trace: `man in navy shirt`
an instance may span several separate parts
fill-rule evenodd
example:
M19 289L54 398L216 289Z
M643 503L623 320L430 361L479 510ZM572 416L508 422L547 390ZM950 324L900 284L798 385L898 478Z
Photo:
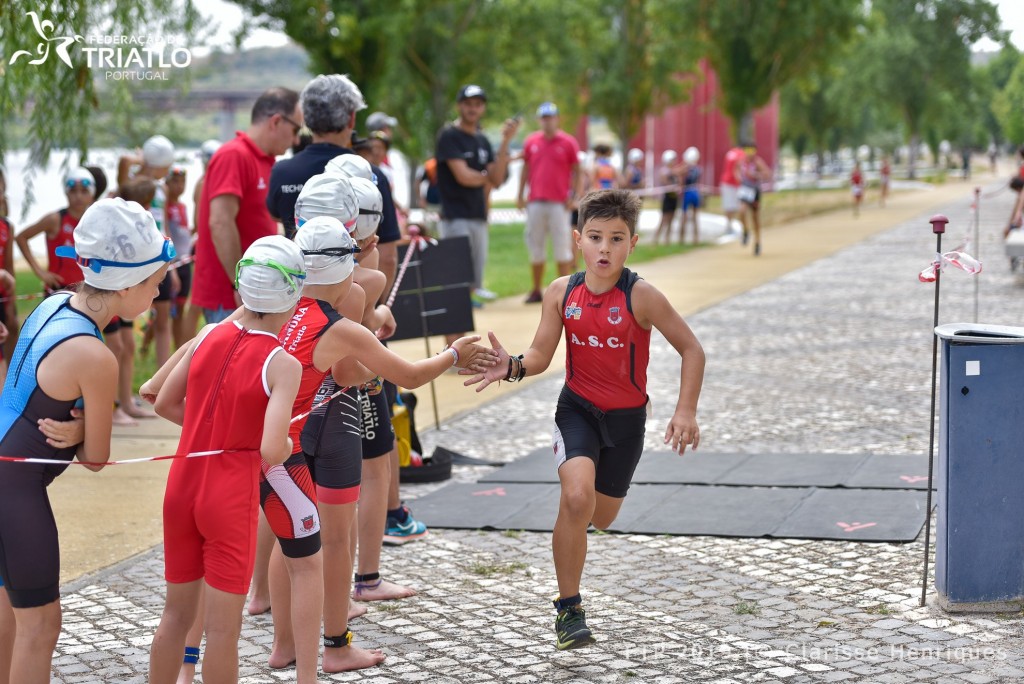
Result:
M271 215L281 221L289 238L295 235L294 207L297 197L305 182L313 176L322 173L330 160L342 154L355 154L349 147L354 129L356 112L367 107L357 86L343 74L319 75L307 84L300 95L300 105L306 125L313 134L313 142L292 158L279 161L274 165L270 178L267 205ZM382 220L378 229L380 259L379 268L388 278L384 293L390 292L397 264L397 242L401 237L390 186L379 168L373 167L376 183L383 199Z
M514 137L519 126L518 117L506 120L502 129L502 140L496 156L489 141L480 131L480 122L486 110L487 97L485 91L478 85L465 85L458 93L457 102L459 117L454 123L444 127L437 140L436 147L438 186L441 202L441 220L439 227L442 238L465 236L469 237L474 269L474 288L480 298L493 298L494 294L482 289L484 266L486 262L488 237L486 192L501 185L506 180L509 157L509 142Z

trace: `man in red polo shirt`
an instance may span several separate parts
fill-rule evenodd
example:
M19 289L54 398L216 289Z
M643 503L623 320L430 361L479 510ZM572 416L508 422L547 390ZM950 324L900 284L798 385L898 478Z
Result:
M196 256L192 294L193 304L203 309L207 323L220 323L241 304L232 284L235 265L249 246L259 238L278 234L278 226L265 207L270 175L276 156L285 153L296 141L303 121L296 91L278 87L267 90L254 103L248 132L236 132L236 138L221 146L211 160L207 169L198 206Z
M571 274L575 261L572 245L572 230L569 218L573 204L581 198L583 189L578 159L579 147L574 138L558 128L558 109L554 103L546 102L538 108L537 115L542 129L529 135L524 142L523 153L524 166L521 173L517 204L520 209L526 207L527 215L525 237L531 260L532 289L525 303L538 303L542 301L541 284L546 258L546 239L549 234L560 277ZM529 204L524 204L523 195L526 184L530 187Z

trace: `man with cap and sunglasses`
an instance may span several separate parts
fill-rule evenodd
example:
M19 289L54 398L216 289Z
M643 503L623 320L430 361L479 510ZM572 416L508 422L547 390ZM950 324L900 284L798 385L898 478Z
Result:
M50 681L52 654L60 633L61 613L59 598L60 559L57 530L46 487L76 459L91 470L100 470L110 457L112 416L117 386L117 360L102 342L100 331L114 316L132 318L148 310L175 251L161 236L150 213L137 204L117 199L102 199L84 211L74 230L74 246L60 246L55 251L81 272L84 282L76 293L60 292L42 301L25 322L4 387L0 416L0 455L49 459L66 462L61 465L0 461L0 577L14 611L15 637L12 664L4 679L21 684L41 684ZM75 406L84 405L83 420L71 423L78 428L73 436L50 440L39 423L70 420Z
M162 416L182 426L178 455L223 449L233 453L174 461L169 474L164 503L164 541L167 596L163 615L153 642L150 661L150 683L175 682L182 664L182 649L202 603L207 639L203 671L205 679L237 682L241 613L254 563L261 467L281 464L292 454L289 423L301 376L301 363L285 352L276 335L290 319L301 294L305 271L302 253L294 243L279 235L256 239L236 265L234 282L244 305L238 318L230 324L209 325L140 390ZM197 648L186 651L186 662L199 661ZM254 428L252 418L261 415Z
M483 288L483 276L487 257L488 237L486 189L499 187L506 180L509 157L509 143L516 133L520 123L517 117L507 118L502 128L502 139L496 156L488 139L481 131L481 121L487 109L487 95L482 87L473 84L462 86L457 95L458 118L451 124L445 126L438 136L435 155L438 162L438 185L441 202L441 218L439 229L442 238L469 237L474 274L473 287L477 296L483 299L493 299L495 294Z
M523 143L523 164L516 205L527 212L525 237L530 256L532 284L526 303L542 302L541 285L546 258L546 237L550 236L559 276L571 275L575 262L570 222L570 211L584 192L578 157L579 147L575 139L559 128L558 108L553 102L544 102L539 107L536 113L542 129L529 135ZM529 203L524 202L524 189L529 184Z

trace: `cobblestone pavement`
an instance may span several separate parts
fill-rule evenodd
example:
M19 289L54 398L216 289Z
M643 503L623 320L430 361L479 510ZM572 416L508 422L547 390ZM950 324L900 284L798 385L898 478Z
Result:
M556 593L547 534L435 530L427 540L384 550L384 575L419 589L419 595L406 601L372 605L368 615L352 623L359 644L384 648L388 661L370 672L322 677L324 681L399 682L1007 682L1024 680L1022 614L948 615L933 606L918 608L924 540L905 545L782 540L592 534L583 594L598 646L561 654L553 649L551 597ZM923 453L927 450L933 286L918 283L916 275L932 258L935 242L925 215L689 318L709 357L701 405L702 449L711 452ZM162 555L159 548L64 587L64 628L53 664L58 682L141 682L162 605ZM489 389L495 400L423 437L428 451L436 443L478 457L507 461L548 443L558 379L553 377L512 394L505 387ZM998 235L1011 203L1005 192L983 205L981 255L987 265L980 282L980 321L1010 325L1024 321L1024 281L1008 272ZM656 417L649 425L648 448L656 448L674 403L679 368L662 337L654 336L650 382ZM272 637L269 616L245 617L241 647L243 683L287 681L294 671L274 672L264 667ZM974 282L965 273L945 272L940 322L972 320ZM969 231L970 201L966 188L962 199L945 207L951 221L944 247L951 249ZM479 468L458 468L457 479L476 479ZM409 500L430 490L431 486L406 488Z

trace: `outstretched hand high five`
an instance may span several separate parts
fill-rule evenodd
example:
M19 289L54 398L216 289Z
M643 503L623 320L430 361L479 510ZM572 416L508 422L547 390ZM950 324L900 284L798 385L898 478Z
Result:
M493 382L505 379L508 372L509 360L509 355L501 345L494 333L489 330L488 335L491 344L492 350L497 356L496 363L482 372L464 371L460 371L460 374L473 375L463 383L467 387L474 384L480 384L475 391L480 392Z

